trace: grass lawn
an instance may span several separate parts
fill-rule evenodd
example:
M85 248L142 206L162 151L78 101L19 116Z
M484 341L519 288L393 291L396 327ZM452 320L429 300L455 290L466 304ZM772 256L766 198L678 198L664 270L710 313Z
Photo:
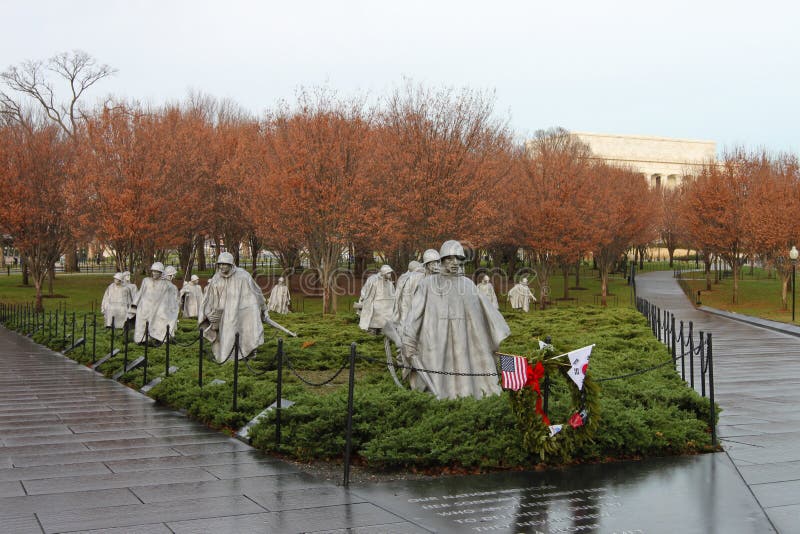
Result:
M787 308L783 309L781 301L781 281L762 269L756 269L751 276L748 266L742 270L745 274L739 282L739 301L736 305L732 303L733 286L733 277L725 277L718 283L714 277L711 291L707 291L705 279L701 273L693 273L685 272L683 278L691 292L688 296L694 302L699 289L701 292L700 299L702 304L714 308L786 323L791 323L791 289L788 296Z

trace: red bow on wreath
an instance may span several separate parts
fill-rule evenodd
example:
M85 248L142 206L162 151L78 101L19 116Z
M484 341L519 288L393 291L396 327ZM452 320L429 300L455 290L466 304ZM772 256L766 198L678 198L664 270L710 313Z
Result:
M545 370L541 361L538 361L534 367L533 367L528 363L526 371L526 381L525 386L530 386L537 396L535 404L535 410L542 418L545 425L550 425L550 420L544 412L542 406L542 396L539 383L545 374Z

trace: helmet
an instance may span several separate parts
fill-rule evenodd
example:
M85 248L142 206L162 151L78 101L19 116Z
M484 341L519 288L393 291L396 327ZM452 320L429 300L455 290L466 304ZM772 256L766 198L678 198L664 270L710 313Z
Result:
M423 266L422 265L421 263L415 260L412 260L408 265L408 271L410 272L414 272Z
M163 272L165 276L173 276L177 273L177 269L173 266L170 265L165 268Z
M434 249L427 249L423 254L423 259L422 263L425 265L431 262L440 260L439 252Z
M153 263L150 269L152 271L164 272L164 267L162 263L160 262L157 262Z
M216 264L227 264L234 265L234 259L232 254L228 252L223 252L219 254Z
M195 274L193 274L190 279L191 282L198 281L199 281L199 277Z
M121 273L123 275L123 279L126 281L129 281L130 279L130 273L129 271L125 271Z
M284 277L279 277L278 282L281 283L285 281Z
M385 265L382 265L379 272L381 273L379 274L387 274L393 272L393 269L387 264L383 264Z
M122 274L124 273L118 272L114 274L113 277L116 280L123 281L124 279L124 275Z
M490 279L489 275L485 274L484 274L482 278L482 281L486 281L486 282L490 281Z
M440 258L444 258L450 256L454 256L461 260L466 259L462 245L458 241L454 240L448 240L443 243L440 249L439 254Z

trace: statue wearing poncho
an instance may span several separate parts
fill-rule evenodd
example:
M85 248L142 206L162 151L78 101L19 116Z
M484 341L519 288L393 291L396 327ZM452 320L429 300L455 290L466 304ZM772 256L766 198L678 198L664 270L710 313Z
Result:
M278 283L272 288L268 302L268 310L283 314L289 313L289 310L291 299L288 286L287 286L283 277L279 277Z
M460 376L453 374L424 373L424 380L412 380L417 389L430 391L440 399L466 397L480 398L501 393L493 356L502 341L511 333L503 317L487 300L479 296L475 284L468 278L460 274L460 264L464 256L463 249L458 241L446 241L440 251L443 272L427 276L421 280L413 296L411 306L402 331L403 350L407 361L418 361L420 367L434 371L495 375L491 376Z
M196 275L192 275L190 281L184 283L183 287L181 288L179 297L182 302L182 310L184 318L191 318L198 317L200 306L202 304L203 296L203 291L199 284L199 277Z
M362 288L359 301L361 311L360 315L359 326L362 330L368 330L377 331L381 330L392 315L395 301L395 294L394 285L391 279L392 268L388 265L383 265L378 272L369 277Z
M125 285L122 273L116 273L114 276L114 282L108 286L104 294L101 304L101 312L104 316L105 327L112 327L112 319L115 328L120 329L124 327L128 310L132 301L131 294Z
M146 325L149 332L149 337L156 341L165 341L167 325L173 325L177 322L178 312L178 305L176 295L177 291L172 282L163 278L164 266L159 262L155 262L151 268L151 277L144 279L140 288L129 309L128 318L136 318L135 324L134 339L136 343L144 343L146 339Z
M252 277L248 272L233 265L233 256L226 252L219 255L217 273L210 279L206 289L198 320L199 325L203 328L203 336L212 342L212 351L217 362L225 362L232 353L236 334L240 333L239 344L239 357L244 358L263 343L263 333L262 316L268 318L264 296Z

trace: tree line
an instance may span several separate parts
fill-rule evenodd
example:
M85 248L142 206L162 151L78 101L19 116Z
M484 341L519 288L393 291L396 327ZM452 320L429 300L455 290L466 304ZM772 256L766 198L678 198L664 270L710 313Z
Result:
M238 257L240 244L246 243L254 257L263 249L272 252L286 268L296 267L303 253L322 286L324 311L335 311L334 287L343 252L355 259L356 271L362 271L375 253L398 268L448 239L458 239L474 251L472 261L487 257L513 275L520 249L535 269L544 292L552 275L567 276L582 259L592 256L600 272L604 302L609 275L627 251L661 240L672 252L680 244L703 251L706 261L716 254L735 266L751 254L785 269L787 246L796 237L792 216L781 222L774 203L784 193L782 205L798 201L796 161L791 157L736 151L719 162L708 162L694 180L677 190L651 189L640 173L593 158L589 148L560 128L537 131L532 139L522 140L495 116L491 94L470 89L432 88L406 82L378 101L341 96L327 89L301 90L293 102L282 102L258 117L232 103L193 93L183 101L154 107L112 96L94 107L79 107L82 92L114 71L80 51L37 63L27 63L0 74L9 91L0 93L0 189L5 195L0 207L0 232L11 236L29 269L41 304L41 289L59 256L73 252L77 243L96 242L114 253L119 270L138 270L176 250L184 272L205 268L204 242L212 240ZM66 100L59 105L51 86L41 81L48 70L70 86ZM24 106L19 95L31 98L33 105Z

